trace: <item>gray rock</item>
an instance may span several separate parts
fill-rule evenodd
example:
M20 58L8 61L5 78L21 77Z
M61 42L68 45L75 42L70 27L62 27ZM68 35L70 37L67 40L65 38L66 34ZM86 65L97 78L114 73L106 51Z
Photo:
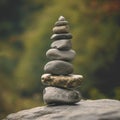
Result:
M51 60L58 60L71 61L75 58L76 52L75 51L71 49L72 50L66 50L64 51L56 49L49 49L46 53L47 58L49 58Z
M55 26L61 26L68 25L68 21L57 21L55 24Z
M59 40L55 41L51 44L51 48L56 48L60 50L67 50L71 49L72 46L71 41L72 40L66 40L62 39L64 40Z
M62 33L68 33L69 31L69 26L65 25L67 26L57 26L53 28L53 33L59 34Z
M13 113L7 116L4 120L120 120L120 101L116 100L106 99L102 99L98 100L82 100L78 103L75 105L71 105L53 106L48 106L38 107L26 110L23 110L16 113Z
M51 61L47 63L44 67L44 69L45 73L49 73L55 75L67 75L73 73L73 68L72 64L69 63L61 60L53 60L55 61Z
M46 87L44 90L43 95L43 99L46 104L73 104L80 101L81 98L79 92L78 91L65 89L54 87Z
M43 74L41 77L41 79L42 83L46 85L59 87L66 88L76 88L80 86L82 82L83 78L83 76L81 75L76 75L72 74L65 76L59 75L61 76L55 76L54 74L54 76L50 74Z
M72 34L70 33L66 33L62 34L53 34L51 37L52 40L56 40L65 39L71 39L72 38Z

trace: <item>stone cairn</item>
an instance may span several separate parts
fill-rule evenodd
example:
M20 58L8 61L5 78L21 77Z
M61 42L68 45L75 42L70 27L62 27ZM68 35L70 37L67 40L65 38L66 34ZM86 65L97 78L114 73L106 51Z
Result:
M73 50L72 49L71 38L72 40L72 35L73 34L69 33L69 27L68 23L63 16L60 16L58 20L53 28L53 33L55 33L51 36L51 40L53 40L52 44L51 45L51 49L49 49L46 53L47 58L52 61L47 63L44 67L44 72L46 73L41 76L41 80L43 84L49 86L45 88L43 92L43 98L45 103L49 105L64 104L73 104L79 102L81 98L80 92L74 89L78 87L81 85L82 79L83 78L82 75L77 75L73 74L73 67L71 63L74 58L76 54L77 53Z

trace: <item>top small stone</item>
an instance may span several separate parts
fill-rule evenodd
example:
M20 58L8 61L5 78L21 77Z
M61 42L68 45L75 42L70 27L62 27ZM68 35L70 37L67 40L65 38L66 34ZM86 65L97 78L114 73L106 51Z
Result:
M65 18L62 16L60 16L58 20L61 21L65 21Z

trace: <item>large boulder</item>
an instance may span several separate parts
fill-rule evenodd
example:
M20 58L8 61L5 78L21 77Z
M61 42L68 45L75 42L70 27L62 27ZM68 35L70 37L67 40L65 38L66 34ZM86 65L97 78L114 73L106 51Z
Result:
M26 110L23 110L19 112L15 113L13 113L7 116L4 120L120 120L120 101L116 100L106 99L101 99L97 100L83 100L81 101L77 104L73 105L69 105L53 106L48 106L38 107Z

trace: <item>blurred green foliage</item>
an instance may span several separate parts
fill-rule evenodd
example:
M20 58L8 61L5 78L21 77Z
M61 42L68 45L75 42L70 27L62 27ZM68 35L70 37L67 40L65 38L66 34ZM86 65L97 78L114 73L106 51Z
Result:
M43 68L47 61L45 54L50 47L51 42L50 37L52 34L52 29L59 16L62 15L70 22L71 32L73 35L72 43L73 45L73 49L77 52L77 56L73 62L74 66L74 73L78 74L82 74L84 77L84 81L80 89L82 92L83 98L96 99L104 98L119 99L120 101L120 75L119 77L120 69L120 0L83 0L69 0L59 1L53 0L49 1L45 0L16 0L1 0L0 3L0 69L0 118L4 117L6 114L17 111L22 109L31 108L37 106L43 105L42 95L42 91L44 87L41 83L40 77L43 73Z

